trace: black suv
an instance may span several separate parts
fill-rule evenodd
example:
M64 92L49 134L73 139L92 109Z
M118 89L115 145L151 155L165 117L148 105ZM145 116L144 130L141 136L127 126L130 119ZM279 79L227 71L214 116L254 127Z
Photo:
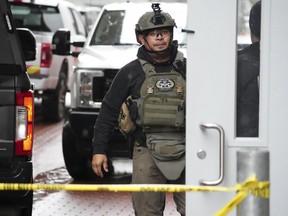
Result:
M1 49L0 54L0 142L0 183L33 183L33 170L31 158L32 158L34 110L34 96L33 89L26 71L26 65L24 61L35 60L36 46L35 38L30 30L26 29L16 29L13 20L9 5L7 0L0 0L0 45ZM17 215L30 216L32 213L33 191L0 191L0 215Z

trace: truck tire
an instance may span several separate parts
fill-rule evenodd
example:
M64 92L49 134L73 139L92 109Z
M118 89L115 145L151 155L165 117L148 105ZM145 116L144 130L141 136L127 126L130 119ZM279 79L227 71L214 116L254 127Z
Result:
M65 73L61 72L59 76L57 87L55 91L46 92L46 97L43 98L42 105L42 114L45 121L52 122L57 122L63 119L64 118L65 106L65 95L67 91L67 77Z
M66 122L64 125L62 135L62 148L65 165L67 170L71 177L75 179L76 180L80 180L87 179L87 172L86 159L77 152L76 143L76 138L73 134L70 127L69 122Z
M62 148L65 165L68 172L71 177L75 180L87 180L104 181L111 177L112 174L114 174L114 168L110 159L108 159L108 165L109 171L108 173L104 173L104 178L101 178L96 175L92 169L91 164L92 151L91 153L91 157L87 156L84 156L78 153L77 146L77 140L81 141L74 136L69 123L67 120L64 124L62 135Z
M33 191L29 191L26 201L27 203L26 208L23 209L21 216L30 216L32 215L33 203Z

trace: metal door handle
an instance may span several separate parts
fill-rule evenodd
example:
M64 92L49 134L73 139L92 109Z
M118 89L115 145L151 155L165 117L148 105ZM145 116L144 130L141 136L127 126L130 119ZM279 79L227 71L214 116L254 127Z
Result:
M224 135L224 131L222 127L220 125L212 123L201 123L200 126L201 129L216 129L219 133L219 159L220 157L219 166L219 175L218 179L214 180L201 180L198 182L202 185L204 185L211 186L218 185L223 181L224 177Z

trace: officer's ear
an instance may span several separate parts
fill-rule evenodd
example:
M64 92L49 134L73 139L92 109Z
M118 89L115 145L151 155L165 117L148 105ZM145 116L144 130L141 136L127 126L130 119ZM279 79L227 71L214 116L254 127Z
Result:
M141 45L144 45L145 43L144 35L143 34L139 34L137 35L138 43L139 41Z

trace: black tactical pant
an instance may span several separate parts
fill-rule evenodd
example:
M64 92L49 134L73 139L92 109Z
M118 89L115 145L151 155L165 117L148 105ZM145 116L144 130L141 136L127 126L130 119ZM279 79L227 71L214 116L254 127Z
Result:
M133 161L133 165L132 184L166 184L170 183L175 184L185 184L185 169L181 176L178 180L173 181L169 181L165 178L156 165L149 152L148 148L143 147L136 143L134 147ZM166 197L166 193L160 192L132 192L132 198L133 206L136 216L162 216L165 207ZM185 215L185 193L174 193L173 198L177 207L177 211L183 216Z

